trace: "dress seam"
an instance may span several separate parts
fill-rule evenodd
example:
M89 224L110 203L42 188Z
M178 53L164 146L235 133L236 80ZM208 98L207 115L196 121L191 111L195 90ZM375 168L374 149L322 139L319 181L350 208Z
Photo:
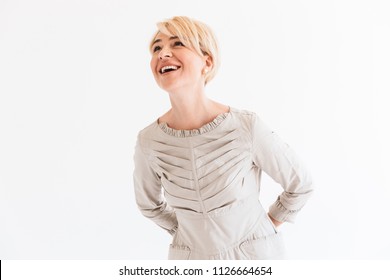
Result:
M189 146L191 153L190 152L191 159L192 171L194 178L195 187L197 196L202 210L203 216L207 216L206 210L205 206L201 197L199 184L197 170L196 166L195 159L193 144L190 138L188 140Z

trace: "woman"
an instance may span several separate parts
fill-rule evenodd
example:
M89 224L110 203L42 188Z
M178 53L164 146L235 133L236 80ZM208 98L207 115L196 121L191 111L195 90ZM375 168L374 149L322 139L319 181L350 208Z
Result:
M205 86L215 75L219 66L218 49L215 38L209 27L198 21L185 17L175 17L157 24L158 29L150 45L152 56L150 66L157 84L170 95L171 109L139 133L135 153L134 185L137 204L142 213L171 234L173 238L169 251L168 259L276 259L283 258L283 246L278 226L284 222L293 222L297 213L303 206L312 192L312 185L310 177L293 151L252 112L237 109L213 101L205 96ZM262 170L268 174L283 187L283 191L267 213L259 202L260 178Z

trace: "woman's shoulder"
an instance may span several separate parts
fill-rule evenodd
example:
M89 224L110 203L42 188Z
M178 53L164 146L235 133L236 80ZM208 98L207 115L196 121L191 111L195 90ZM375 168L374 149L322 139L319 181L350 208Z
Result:
M257 116L258 115L254 112L246 109L239 109L234 107L230 107L230 110L231 114L241 121L249 124L253 122Z
M146 140L151 138L151 137L156 135L156 131L158 124L157 125L158 120L154 120L153 122L148 124L138 132L138 136L137 136L139 140Z

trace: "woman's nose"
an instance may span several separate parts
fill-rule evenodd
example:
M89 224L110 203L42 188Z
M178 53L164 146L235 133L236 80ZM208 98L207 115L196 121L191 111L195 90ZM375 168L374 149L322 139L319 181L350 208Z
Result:
M172 57L172 54L170 49L162 49L159 54L159 59L169 58Z

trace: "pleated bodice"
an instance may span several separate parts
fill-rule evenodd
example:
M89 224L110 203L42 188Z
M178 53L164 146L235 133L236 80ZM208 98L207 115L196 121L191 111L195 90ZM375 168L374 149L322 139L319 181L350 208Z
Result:
M229 122L232 116L229 112L218 116L214 121L198 130L191 131L184 131L170 129L164 124L159 125L165 135L166 141L154 140L150 143L156 156L154 164L155 169L161 180L167 202L177 210L185 210L204 214L230 204L256 191L256 184L250 189L242 189L242 182L244 178L253 167L250 154L250 139L242 139L246 135L239 129L224 129L224 121ZM176 141L169 141L170 137Z

